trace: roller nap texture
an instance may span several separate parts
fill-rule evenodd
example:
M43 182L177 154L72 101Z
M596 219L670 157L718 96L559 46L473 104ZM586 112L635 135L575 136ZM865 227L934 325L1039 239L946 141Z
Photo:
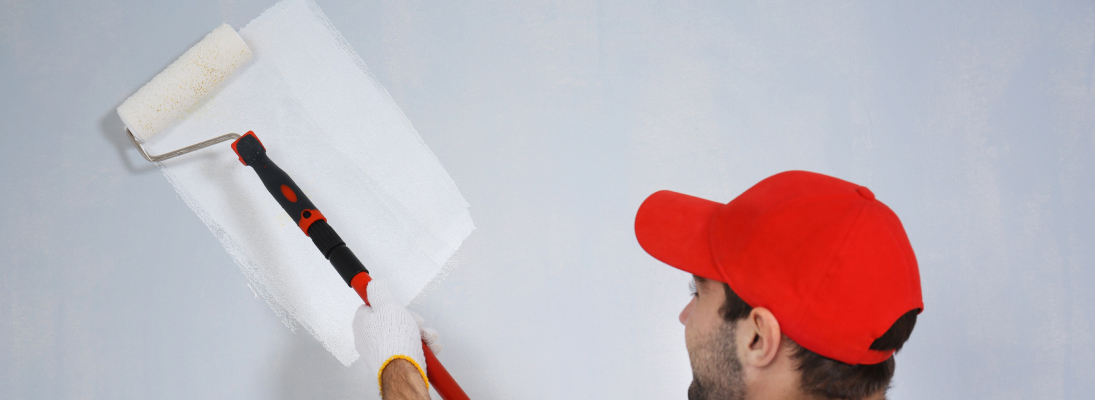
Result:
M127 128L143 143L179 118L198 103L210 92L252 57L252 52L240 36L228 24L222 24L132 95L116 110Z

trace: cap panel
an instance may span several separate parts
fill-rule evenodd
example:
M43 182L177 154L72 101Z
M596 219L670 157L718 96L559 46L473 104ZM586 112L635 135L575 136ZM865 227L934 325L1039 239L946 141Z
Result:
M887 232L898 246L902 261L900 270L894 272L894 279L899 279L909 285L909 292L905 312L912 309L918 309L922 312L924 308L918 262L906 232L898 216L887 206L879 202L884 211L881 215L891 227Z
M890 326L881 327L878 322L880 315L885 319L892 305L888 298L891 294L886 284L889 267L877 264L881 261L876 255L892 247L884 243L887 235L872 228L870 211L865 209L856 227L848 237L818 289L807 301L809 305L801 317L802 325L815 327L810 334L804 336L802 345L821 355L851 364L872 364L883 361L893 352L871 352L869 347L873 340L882 335Z
M650 195L640 207L635 219L635 228L636 238L645 251L658 260L682 270L710 279L725 281L725 277L717 269L712 261L709 234L710 222L713 214L723 204L671 191L663 190Z
M917 307L920 298L918 281L906 280L907 271L916 269L915 262L909 264L910 257L905 257L908 242L895 237L893 222L896 218L888 208L876 201L867 201L862 207L862 212L816 292L804 302L805 308L800 320L802 325L811 327L809 333L801 336L801 345L819 354L851 364L877 364L892 355L893 351L876 351L868 349L875 339L883 335L900 316Z
M829 267L852 227L852 223L862 207L847 201L847 195L828 193L817 195L800 195L773 207L749 226L737 226L740 221L734 207L739 200L751 201L756 200L743 195L719 212L712 224L712 236L714 243L738 244L733 251L713 243L716 262L727 276L732 288L748 305L768 308L780 322L782 331L797 342L816 328L805 323L800 316L809 305L809 300L823 283Z

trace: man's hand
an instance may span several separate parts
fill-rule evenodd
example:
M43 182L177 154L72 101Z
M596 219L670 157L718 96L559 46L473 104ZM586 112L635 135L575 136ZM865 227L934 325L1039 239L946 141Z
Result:
M370 306L363 305L358 309L354 322L355 338L356 346L362 360L370 370L375 372L382 398L386 400L421 399L429 399L425 360L419 327L412 314L394 299L384 284L378 280L374 280L369 283L367 290Z

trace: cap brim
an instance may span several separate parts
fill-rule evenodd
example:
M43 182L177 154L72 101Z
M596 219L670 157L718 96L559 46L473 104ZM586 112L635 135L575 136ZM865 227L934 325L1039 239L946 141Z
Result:
M690 273L706 278L725 282L725 278L718 271L712 254L709 235L709 228L713 215L723 204L671 191L663 190L650 195L640 206L635 219L635 233L639 243L645 251L655 258L669 265Z

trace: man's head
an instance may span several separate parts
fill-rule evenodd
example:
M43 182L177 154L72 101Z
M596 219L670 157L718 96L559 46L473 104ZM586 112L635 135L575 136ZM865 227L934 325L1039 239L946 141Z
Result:
M696 275L696 296L681 314L694 375L689 398L774 398L783 396L857 399L883 395L895 368L892 355L908 338L922 305L916 260L898 218L866 188L820 174L792 171L769 177L726 205L667 191L655 193L645 201L636 218L636 234L642 247L657 259Z
M851 365L822 356L798 345L780 331L778 321L768 309L751 307L733 292L727 284L694 276L693 297L678 318L686 327L686 341L694 376L689 392L689 400L722 399L745 399L749 382L751 398L809 397L823 399L868 399L880 397L888 387L894 371L895 363L892 357L881 363L870 365ZM918 314L915 310L904 315L882 336L871 345L878 350L899 350L912 332Z

